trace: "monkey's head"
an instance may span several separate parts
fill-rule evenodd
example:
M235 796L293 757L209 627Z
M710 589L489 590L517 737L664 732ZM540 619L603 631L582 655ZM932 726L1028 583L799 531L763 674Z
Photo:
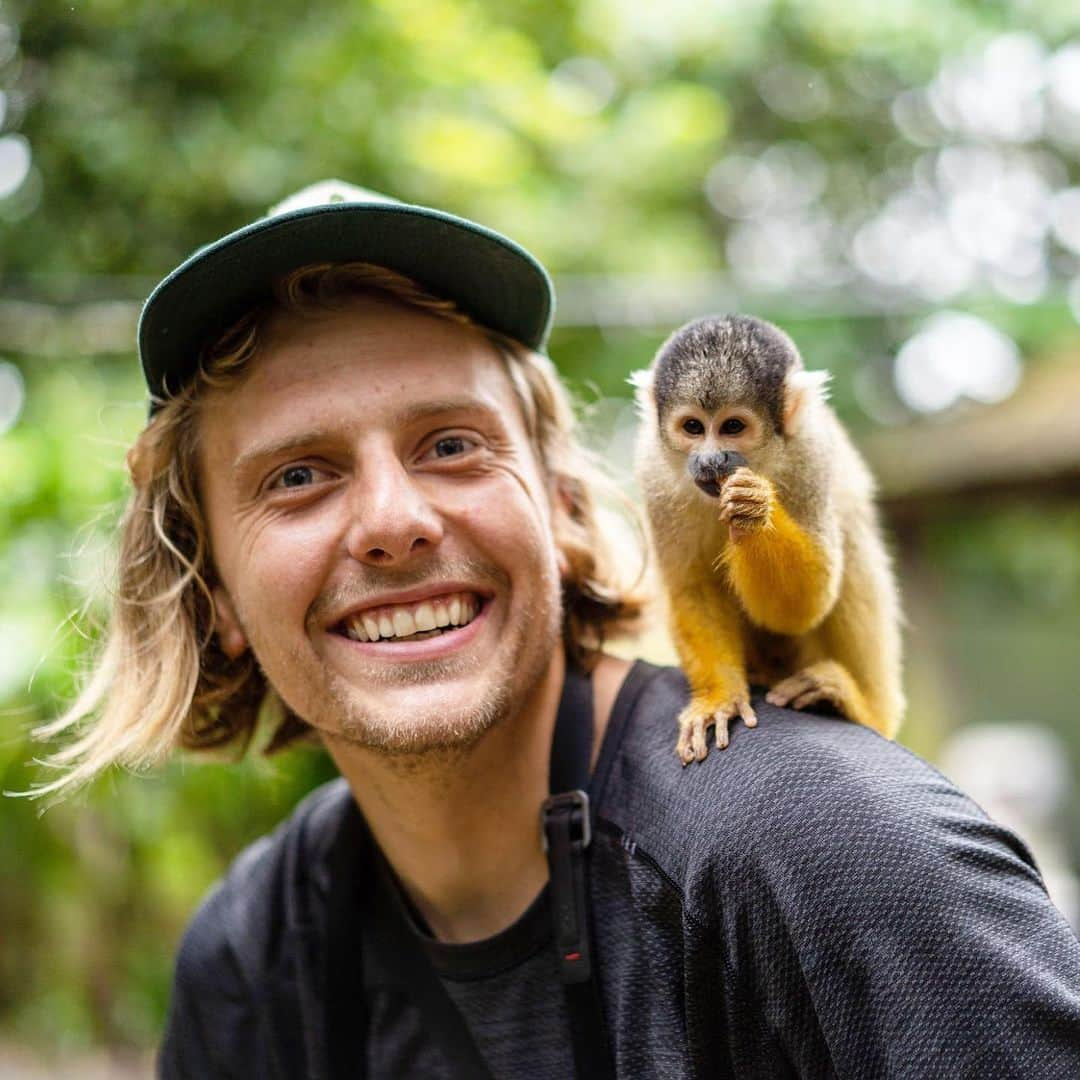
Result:
M708 317L690 323L673 333L660 348L650 369L632 376L644 423L655 422L659 446L670 456L673 465L684 460L688 477L706 494L717 495L724 476L743 464L769 477L780 463L787 441L795 436L815 402L824 402L828 372L807 372L796 346L782 330L765 321L742 315Z

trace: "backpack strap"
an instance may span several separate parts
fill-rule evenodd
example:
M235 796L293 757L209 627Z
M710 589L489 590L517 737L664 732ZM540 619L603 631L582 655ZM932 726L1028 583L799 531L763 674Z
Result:
M389 941L428 1029L460 1075L483 1080L492 1078L463 1019L407 922L400 905L386 902L387 892L374 887L376 852L365 858L360 849L372 842L358 810L353 805L335 841L326 940L325 990L326 1028L326 1073L327 1080L363 1080L366 1070L363 1048L367 1028L360 927L364 918L375 920L381 939ZM608 1080L615 1076L593 954L588 895L588 851L593 830L587 790L592 743L592 689L590 679L579 669L569 665L556 721L550 765L550 796L540 813L549 868L555 944L569 1017L577 1080ZM358 870L363 865L371 871L360 882Z
M607 1080L615 1076L594 954L588 888L589 852L594 828L588 792L593 729L593 701L591 680L578 668L569 664L553 737L549 784L552 793L542 806L541 818L545 852L548 860L556 960L564 990L571 1033L577 1080Z

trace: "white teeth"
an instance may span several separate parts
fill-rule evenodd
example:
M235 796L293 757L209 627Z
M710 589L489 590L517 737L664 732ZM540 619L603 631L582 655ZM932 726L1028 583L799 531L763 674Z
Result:
M403 605L355 615L346 620L343 627L345 634L354 640L376 642L381 639L406 638L418 633L426 633L439 628L465 626L477 616L480 606L478 599L471 594L457 594L430 601L423 601L414 606Z

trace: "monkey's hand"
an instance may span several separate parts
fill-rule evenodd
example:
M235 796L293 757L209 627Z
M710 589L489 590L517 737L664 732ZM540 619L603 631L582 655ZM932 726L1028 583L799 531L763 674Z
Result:
M728 525L732 540L738 541L742 537L761 530L770 524L773 504L773 489L769 480L745 467L737 469L724 483L720 496L720 520Z
M717 699L694 696L679 716L679 734L676 751L684 766L694 760L701 761L708 756L707 731L709 727L715 727L715 740L717 749L725 749L729 742L728 721L737 716L742 718L747 727L753 728L757 723L756 715L750 704L748 690L744 688L726 699Z

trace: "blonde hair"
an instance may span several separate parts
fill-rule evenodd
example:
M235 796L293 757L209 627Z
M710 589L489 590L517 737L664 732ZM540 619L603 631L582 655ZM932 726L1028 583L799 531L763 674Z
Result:
M114 762L138 769L162 762L175 748L204 752L229 748L242 755L261 724L270 726L262 749L268 754L310 734L309 726L279 701L249 650L236 661L225 656L215 637L211 587L214 583L207 528L198 498L198 423L200 402L208 388L226 388L245 377L270 317L280 310L300 316L340 308L359 294L374 293L463 324L471 321L449 301L431 295L413 281L387 269L363 263L323 264L300 268L274 283L273 299L245 315L202 351L194 378L174 396L153 401L153 416L126 456L133 489L120 525L116 594L104 643L85 686L67 712L34 732L41 739L76 733L76 738L45 761L64 775L33 790L40 795L85 782ZM578 440L570 399L549 358L504 336L485 330L500 354L523 414L531 444L554 489L553 533L564 560L564 641L570 655L587 666L609 634L631 631L641 612L643 597L620 578L598 520L594 490L615 491Z

